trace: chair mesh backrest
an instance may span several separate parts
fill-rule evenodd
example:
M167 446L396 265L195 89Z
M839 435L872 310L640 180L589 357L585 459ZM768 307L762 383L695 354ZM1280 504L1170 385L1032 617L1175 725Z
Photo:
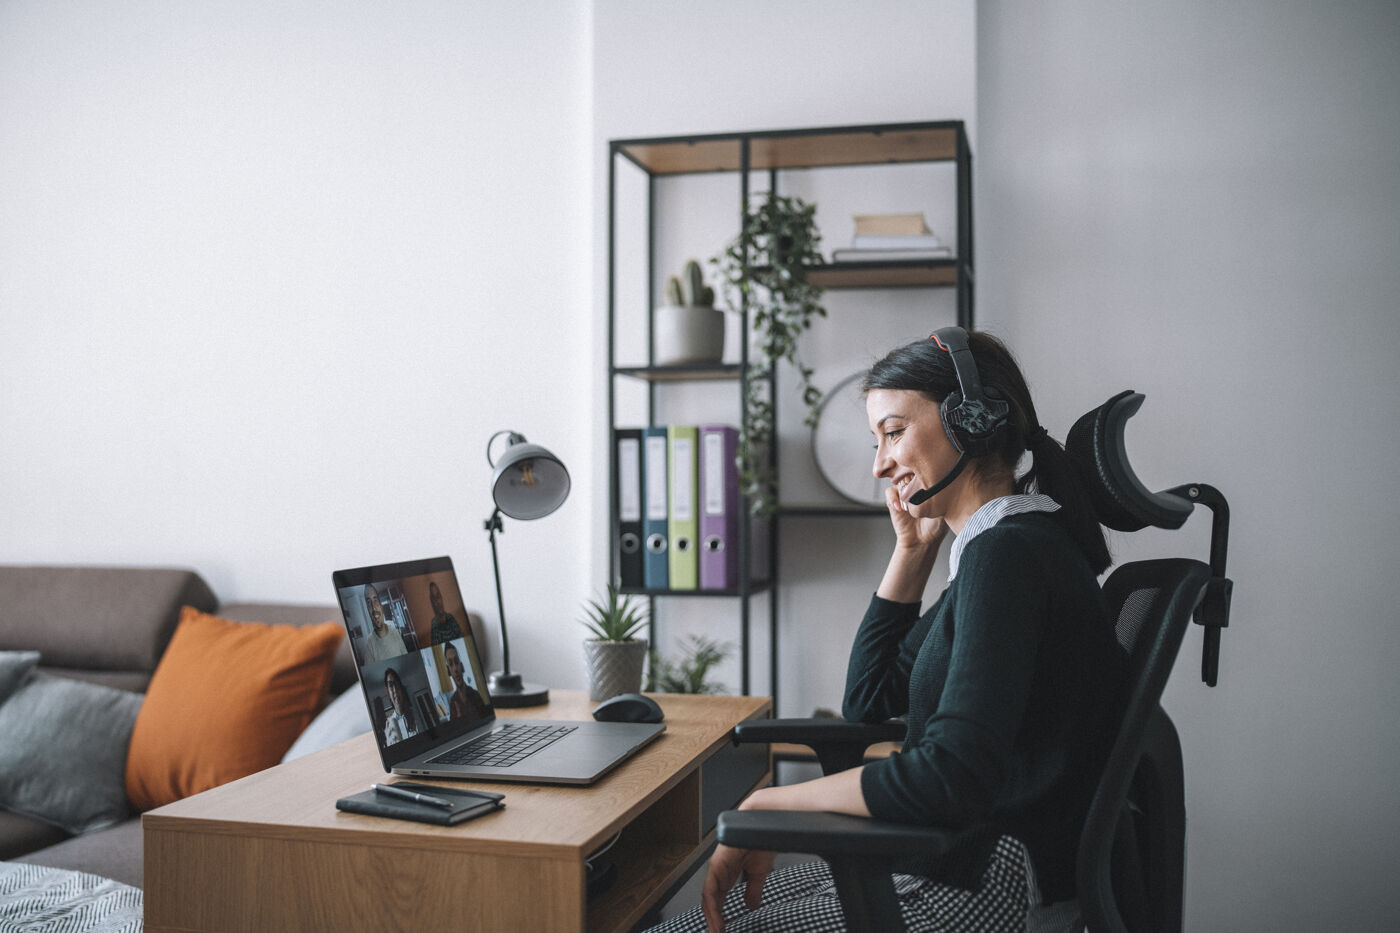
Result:
M1140 639L1146 630L1154 606L1161 597L1162 591L1159 586L1149 586L1129 591L1123 601L1115 624L1116 638L1131 659L1137 654Z
M1210 567L1199 561L1176 558L1129 563L1117 568L1103 584L1106 605L1116 613L1115 626L1117 638L1129 656L1129 678L1123 696L1123 717L1111 753L1085 821L1077 869L1083 918L1094 929L1121 929L1122 925L1105 919L1118 914L1110 878L1115 831L1139 768L1150 721L1159 713L1160 698L1194 610L1210 577Z

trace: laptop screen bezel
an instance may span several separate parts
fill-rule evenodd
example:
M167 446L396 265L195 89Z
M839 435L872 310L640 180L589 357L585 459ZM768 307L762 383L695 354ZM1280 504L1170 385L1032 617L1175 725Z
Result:
M376 720L371 686L365 682L365 668L377 662L361 664L360 656L354 649L352 632L353 622L343 596L343 590L373 584L383 584L429 575L450 581L453 594L444 593L444 602L462 607L463 618L460 623L467 651L476 656L461 659L484 677L483 667L450 557L442 556L334 571L332 580L355 661L356 674L384 769L388 773L396 765L448 744L494 722L496 716L487 690L479 689L485 709L482 716L465 716L454 720L428 722L420 733L392 745L387 745ZM404 658L417 657L422 649L405 651Z

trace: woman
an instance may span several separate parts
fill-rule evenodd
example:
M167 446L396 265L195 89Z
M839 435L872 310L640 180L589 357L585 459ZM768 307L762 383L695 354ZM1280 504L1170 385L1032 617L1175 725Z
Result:
M1096 578L1110 563L1102 533L1065 451L1041 428L1024 380L1008 350L993 337L948 327L929 339L897 349L870 368L864 383L869 426L876 439L874 474L891 482L885 497L896 540L891 559L857 633L848 668L843 713L848 720L873 721L906 715L909 730L901 753L845 772L753 793L740 808L828 811L964 830L959 846L937 866L925 860L905 866L895 882L907 926L919 930L1023 930L1029 906L1073 899L1075 847L1090 798L1112 740L1113 708L1126 664L1102 604ZM669 932L701 929L700 914L709 930L843 929L830 872L821 861L772 873L773 854L720 846L711 859L700 908L657 928ZM1001 401L1001 424L974 405L956 414L984 436L946 429L940 406L952 394L976 400L978 374L994 411ZM918 607L941 545L950 530L956 537L949 556L949 582L937 602L921 615ZM1016 468L1029 450L1031 466L1018 480Z
M391 706L385 719L384 732L386 745L396 744L416 734L420 731L415 713L407 691L397 671L391 666L385 671L384 680L386 690Z
M382 660L389 660L405 653L405 645L402 635L393 627L387 624L378 592L372 584L367 584L364 589L364 597L367 614L370 620L371 629L363 644L364 664Z

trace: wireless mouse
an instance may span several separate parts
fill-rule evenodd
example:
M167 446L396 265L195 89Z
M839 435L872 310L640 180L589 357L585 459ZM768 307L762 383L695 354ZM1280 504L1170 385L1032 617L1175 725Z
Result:
M629 722L656 723L662 721L664 715L659 705L648 697L635 693L624 693L611 698L598 705L593 711L594 720L609 722Z

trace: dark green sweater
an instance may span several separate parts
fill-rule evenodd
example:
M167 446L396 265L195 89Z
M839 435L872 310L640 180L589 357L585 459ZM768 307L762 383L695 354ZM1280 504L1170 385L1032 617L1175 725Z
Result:
M874 597L859 629L850 659L843 711L846 719L871 722L905 714L909 728L902 753L865 766L861 788L872 815L883 820L948 826L969 831L955 859L901 867L968 887L976 885L996 837L1011 834L1029 847L1043 899L1057 902L1074 896L1074 864L1079 835L1098 775L1112 742L1116 706L1126 662L1104 608L1095 575L1053 512L1008 516L970 541L961 556L957 575L931 609L920 617L917 604L901 604Z

